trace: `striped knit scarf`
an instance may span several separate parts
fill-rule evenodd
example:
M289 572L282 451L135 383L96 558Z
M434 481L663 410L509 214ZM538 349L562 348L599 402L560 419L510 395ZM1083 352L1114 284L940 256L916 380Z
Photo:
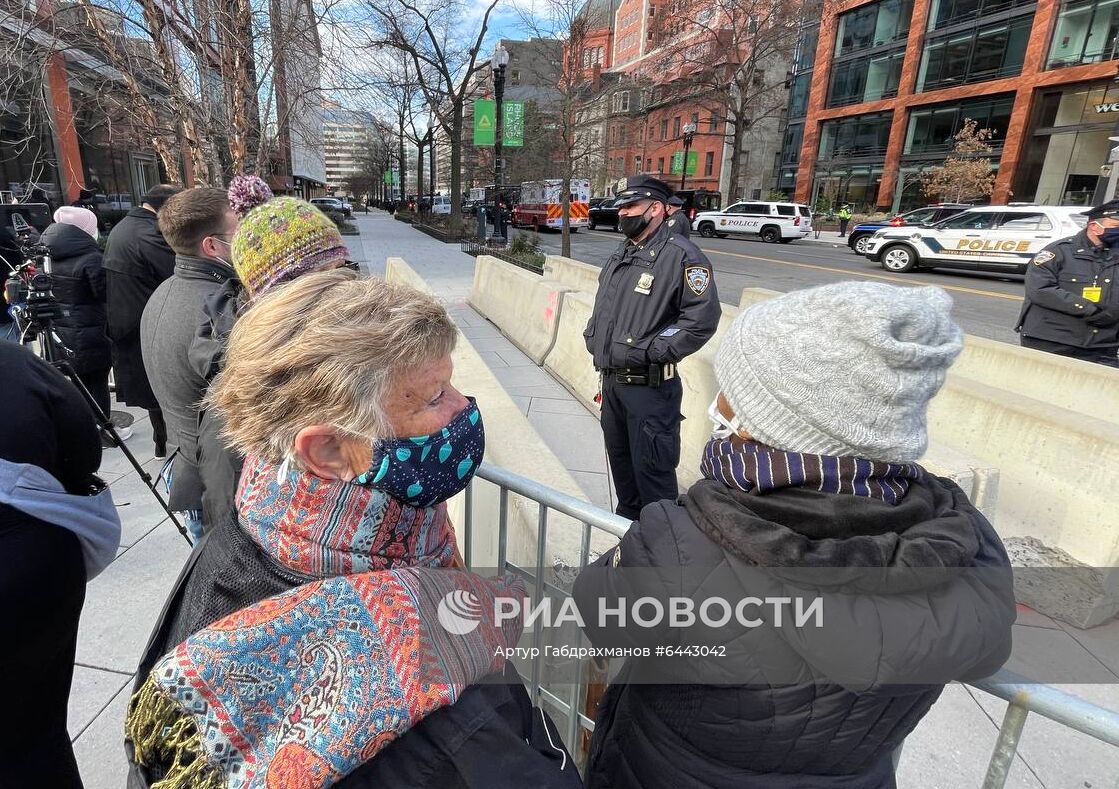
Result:
M238 489L239 524L263 550L289 568L317 578L394 568L399 566L444 567L451 565L455 549L455 539L444 502L428 508L410 507L379 490L339 480L327 480L296 469L284 468L252 456L246 458Z
M785 487L800 487L836 494L846 494L877 499L895 506L909 491L909 481L919 476L919 466L907 463L894 464L853 457L837 457L784 451L733 436L725 439L712 438L705 447L701 463L703 477L743 491L762 494Z
M318 789L336 783L437 709L454 703L464 688L503 668L502 649L516 645L524 626L520 617L495 623L495 598L524 599L524 582L512 576L488 580L463 571L413 568L329 578L300 586L225 617L190 637L157 664L131 704L125 728L138 763L165 771L151 789Z

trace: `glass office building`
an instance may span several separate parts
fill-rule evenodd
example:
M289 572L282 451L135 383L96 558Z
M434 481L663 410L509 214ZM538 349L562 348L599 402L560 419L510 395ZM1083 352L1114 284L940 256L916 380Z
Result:
M779 188L803 202L817 203L823 195L861 207L900 211L930 202L919 185L921 172L944 161L959 130L969 118L993 132L991 157L997 176L992 202L1027 201L1054 204L1087 204L1102 200L1107 193L1111 136L1119 136L1119 0L931 0L920 18L913 17L913 0L878 0L805 24L790 78L788 125L776 169Z

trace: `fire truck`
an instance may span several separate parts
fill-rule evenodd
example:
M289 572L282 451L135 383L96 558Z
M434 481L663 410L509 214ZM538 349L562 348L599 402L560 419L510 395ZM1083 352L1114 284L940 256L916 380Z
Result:
M561 195L562 179L548 179L522 183L520 190L520 200L512 212L512 224L516 227L529 227L536 231L542 228L562 229L562 200ZM570 183L570 229L575 230L589 225L589 203L591 192L590 181L586 179L572 179Z

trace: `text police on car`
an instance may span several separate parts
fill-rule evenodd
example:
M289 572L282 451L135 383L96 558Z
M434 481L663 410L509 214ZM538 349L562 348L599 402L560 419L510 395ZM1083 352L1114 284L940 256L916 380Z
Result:
M1049 244L1032 259L1026 273L1024 305L1016 328L1020 333L1023 346L1106 365L1119 366L1119 291L1115 281L1119 271L1119 200L1113 200L1085 212L1089 220L1085 229L1075 235Z
M614 204L619 207L619 229L628 237L603 267L592 316L585 332L586 346L602 376L601 423L618 498L617 514L636 519L643 505L662 499L674 499L678 492L675 470L679 461L682 387L676 372L676 363L701 348L716 331L721 312L710 262L693 242L673 232L666 221L665 203L673 193L668 184L647 175L630 178Z

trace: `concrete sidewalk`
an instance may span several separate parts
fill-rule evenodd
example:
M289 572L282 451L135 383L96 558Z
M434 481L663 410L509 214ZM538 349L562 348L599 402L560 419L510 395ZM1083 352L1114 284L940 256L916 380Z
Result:
M157 616L189 550L118 449L106 450L101 474L109 481L125 527L118 559L88 586L80 631L68 722L86 789L117 789L124 786L123 722L135 667ZM591 502L609 509L611 503L603 446L597 419L545 371L534 364L466 303L473 280L473 260L453 245L443 244L380 212L355 217L362 236L344 239L366 272L383 277L386 256L402 256L445 301L451 315L555 455L571 473ZM1006 704L967 686L951 685L905 745L899 773L899 786L923 789L958 789L980 786ZM1119 788L1119 750L1031 714L1008 786L1029 789ZM1024 609L1014 632L1017 642L1053 645L1053 654L1074 654L1100 678L1098 684L1067 686L1063 689L1111 709L1119 709L1119 665L1108 665L1102 645L1119 640L1119 621L1088 631L1080 631ZM136 419L128 445L153 475L162 461L154 460L146 413L131 409ZM490 426L490 440L500 440L496 426Z

